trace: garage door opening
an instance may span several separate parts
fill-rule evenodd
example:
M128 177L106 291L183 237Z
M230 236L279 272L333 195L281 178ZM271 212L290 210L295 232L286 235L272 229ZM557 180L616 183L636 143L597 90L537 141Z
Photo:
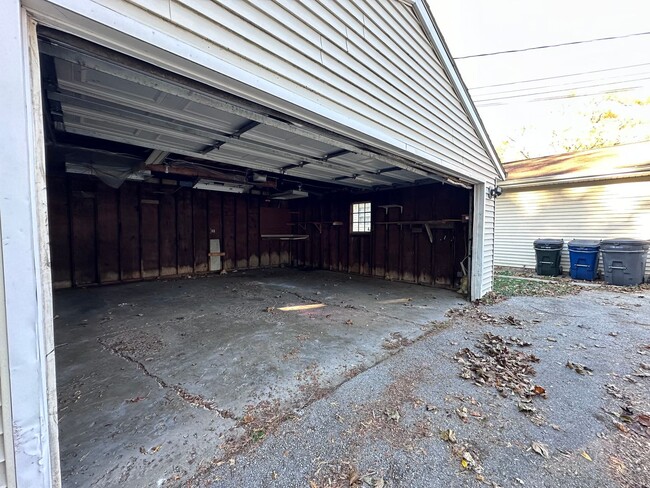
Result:
M464 303L456 289L467 286L471 231L471 192L406 160L278 112L58 32L42 29L39 39L46 139L48 208L54 299L60 441L64 484L140 486L189 478L199 467L261 440L281 421L327 393L330 389L435 328L448 309Z

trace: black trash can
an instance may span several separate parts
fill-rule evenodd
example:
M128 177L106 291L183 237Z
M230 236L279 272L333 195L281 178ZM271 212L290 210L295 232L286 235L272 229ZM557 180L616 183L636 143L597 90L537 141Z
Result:
M647 256L650 245L650 241L622 238L616 239L602 240L601 245L605 281L609 284L616 285L633 286L643 283Z
M599 257L600 241L594 240L580 240L576 239L568 243L568 247L570 259L570 276L574 279L593 281L597 275Z
M555 276L562 274L562 269L560 265L561 253L564 243L563 239L538 239L534 241L534 247L536 255L536 272L538 275Z

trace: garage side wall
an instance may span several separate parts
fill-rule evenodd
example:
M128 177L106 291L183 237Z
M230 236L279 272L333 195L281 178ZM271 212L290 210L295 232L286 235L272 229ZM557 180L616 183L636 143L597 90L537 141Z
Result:
M297 215L309 236L308 240L295 242L294 261L296 265L363 275L399 281L447 287L458 287L460 280L460 262L467 254L469 224L462 217L470 212L468 191L455 187L437 184L400 190L378 192L364 196L353 197L343 194L320 201L310 200L304 208L296 201ZM372 229L370 233L358 234L350 233L351 203L369 201L372 205ZM431 239L424 225L420 221L435 221L430 224Z
M496 238L495 260L497 266L505 266L535 268L533 241L538 238L562 238L566 243L573 239L602 239L622 237L650 239L650 179L630 180L615 180L605 183L566 185L523 189L505 188L504 193L497 201ZM569 271L569 254L565 243L561 262L565 273ZM650 259L646 267L646 275L650 275Z
M210 239L219 239L221 249L225 254L221 259L225 270L287 265L292 261L289 242L276 240L264 240L260 238L260 207L267 205L261 197L250 195L239 195L131 182L126 182L116 191L95 178L76 175L64 176L53 176L48 179L53 283L58 288L96 284L106 284L169 276L208 273Z

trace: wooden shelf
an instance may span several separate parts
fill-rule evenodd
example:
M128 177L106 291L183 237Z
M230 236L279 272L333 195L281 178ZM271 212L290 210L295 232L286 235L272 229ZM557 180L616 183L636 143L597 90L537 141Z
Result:
M309 235L299 234L264 234L260 236L263 239L267 239L288 240L304 240L309 238Z
M432 229L452 229L457 222L463 222L463 219L443 219L439 220L422 220L400 221L374 222L374 225L398 225L401 227L404 225L422 225L426 230L430 243L433 243L433 236Z

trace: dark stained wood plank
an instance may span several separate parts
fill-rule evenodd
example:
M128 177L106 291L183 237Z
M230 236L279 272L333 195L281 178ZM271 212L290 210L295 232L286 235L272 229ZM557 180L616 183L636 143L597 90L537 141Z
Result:
M96 215L95 186L93 181L74 178L71 182L70 190L71 218L73 286L80 286L97 283L96 262L96 244L95 221Z
M346 200L342 200L338 206L339 218L343 223L340 229L339 236L339 261L338 270L342 272L348 272L350 266L349 257L350 235L351 226L350 217L350 203Z
M121 280L128 281L141 279L140 230L139 187L134 183L125 182L120 188L119 195L120 244L120 270Z
M248 266L251 268L256 268L260 266L260 198L254 195L250 195L248 198L248 218L247 222L248 242Z
M176 217L178 274L189 274L193 272L193 263L194 265L193 253L192 191L191 189L182 188L176 194Z
M260 229L260 266L265 267L270 267L270 239L261 239L261 234L265 234L263 229L270 227L269 221L269 210L268 203L260 201L260 209L259 207L260 219L259 223Z
M120 281L120 251L119 228L119 191L114 189L98 181L97 186L96 200L97 204L97 265L100 283L111 283Z
M236 247L235 240L235 231L236 227L235 216L235 196L228 194L223 194L223 237L222 250L225 254L223 261L224 270L230 270L234 269L236 256L235 251Z
M248 206L247 197L243 195L238 195L235 200L236 215L235 226L235 264L238 269L246 269L248 266L248 235L247 231L248 211Z
M373 256L373 268L372 272L374 276L384 278L386 274L385 266L386 262L387 234L387 225L381 225L380 222L385 222L387 217L385 209L378 207L384 204L383 200L377 200L373 207L373 214L372 218L373 224L373 245L374 249Z
M53 288L66 288L72 286L72 266L71 261L70 226L67 181L65 175L47 176L48 215L50 238L50 253Z
M290 241L282 240L280 242L280 264L286 266L290 265L291 261L290 248Z
M432 285L433 279L433 275L432 271L433 263L433 244L430 240L425 228L423 228L421 233L417 235L416 240L417 283ZM434 200L433 195L427 186L427 191L423 192L421 188L416 195L416 220L433 220L433 212Z
M170 194L164 194L159 197L159 220L160 264L160 274L163 276L178 275L177 260L177 241L176 218L176 200L174 195Z
M141 192L140 213L141 221L140 225L141 233L141 243L142 255L141 262L143 278L150 278L159 276L161 272L160 257L159 204L158 196L149 187L143 187Z
M408 282L415 282L415 240L412 226L407 225L402 227L401 231L400 256L400 280ZM402 190L403 213L400 220L411 221L415 220L415 202L413 196L412 190Z
M193 240L194 247L193 251L194 259L194 269L195 273L204 273L208 271L208 254L209 250L208 223L207 191L201 191L193 190L192 195L193 223L193 229L194 233Z
M400 227L394 223L386 226L388 235L387 239L388 243L386 250L386 276L392 280L399 280L400 260L400 241ZM397 208L388 208L388 214L387 221L392 222L400 221L401 217L400 210Z

